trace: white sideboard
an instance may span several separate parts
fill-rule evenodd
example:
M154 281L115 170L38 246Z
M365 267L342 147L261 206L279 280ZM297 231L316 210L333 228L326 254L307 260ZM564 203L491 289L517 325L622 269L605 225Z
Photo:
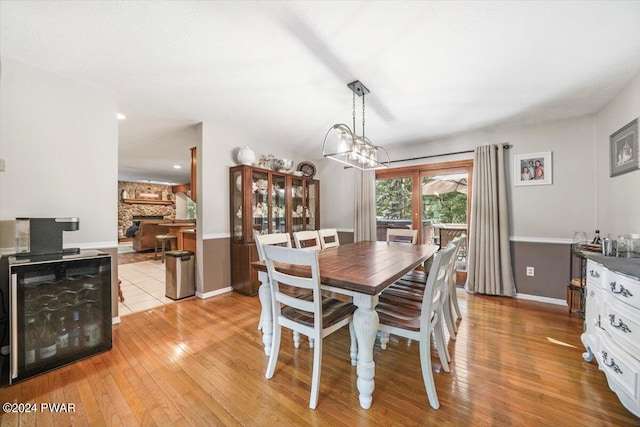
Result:
M595 358L600 369L605 373L609 386L617 395L623 405L635 415L640 417L640 281L636 270L640 265L636 260L628 260L614 259L609 262L606 257L594 256L587 261L587 289L585 315L585 329L581 339L587 351L582 355L589 363Z

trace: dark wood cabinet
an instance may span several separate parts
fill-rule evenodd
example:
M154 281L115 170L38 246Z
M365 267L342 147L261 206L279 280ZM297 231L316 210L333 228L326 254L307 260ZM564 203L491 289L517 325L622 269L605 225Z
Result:
M259 260L254 239L255 235L278 233L291 233L297 231L318 229L320 224L319 181L257 167L243 165L230 168L229 180L231 247L231 282L234 290L247 295L256 295L260 285L256 272L251 269L251 262Z

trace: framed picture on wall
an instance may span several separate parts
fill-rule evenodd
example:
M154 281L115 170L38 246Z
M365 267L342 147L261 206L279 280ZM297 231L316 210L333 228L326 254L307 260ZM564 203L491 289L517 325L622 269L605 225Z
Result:
M545 185L552 184L552 153L550 152L544 152L518 155L514 155L513 174L514 172L514 185L518 186L539 185Z
M638 120L637 118L610 136L610 175L611 177L623 174L635 170L640 169L640 161L638 135Z

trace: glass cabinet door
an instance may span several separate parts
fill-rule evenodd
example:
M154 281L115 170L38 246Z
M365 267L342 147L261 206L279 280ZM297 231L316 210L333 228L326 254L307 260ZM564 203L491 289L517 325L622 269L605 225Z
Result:
M292 228L292 232L295 232L304 230L304 209L305 205L304 198L304 180L294 178L292 181L291 190Z
M318 210L317 191L317 183L314 181L307 181L306 201L305 210L305 216L306 220L305 229L308 230L315 230L316 226L316 215Z
M251 236L249 236L249 241L253 241L255 235L269 234L269 178L268 173L253 170L251 171L252 187L252 197L251 201L252 217L252 228L253 232Z
M231 220L232 226L232 240L241 240L243 236L243 203L244 199L243 194L243 174L241 169L232 172L231 182L232 188L232 216Z
M287 231L286 222L286 215L287 207L285 191L285 176L275 175L272 175L271 209L272 221L271 233L284 233Z

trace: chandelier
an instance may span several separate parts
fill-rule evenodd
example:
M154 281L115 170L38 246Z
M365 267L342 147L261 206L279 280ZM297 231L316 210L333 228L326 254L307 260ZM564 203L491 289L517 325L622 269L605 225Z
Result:
M330 128L325 137L323 145L323 156L347 165L353 167L363 170L372 170L384 167L389 167L390 162L387 151L382 147L374 145L369 139L365 137L365 95L371 93L360 81L356 80L347 85L353 92L353 131L345 124L335 124ZM355 129L356 123L356 95L362 98L362 135L358 136Z

